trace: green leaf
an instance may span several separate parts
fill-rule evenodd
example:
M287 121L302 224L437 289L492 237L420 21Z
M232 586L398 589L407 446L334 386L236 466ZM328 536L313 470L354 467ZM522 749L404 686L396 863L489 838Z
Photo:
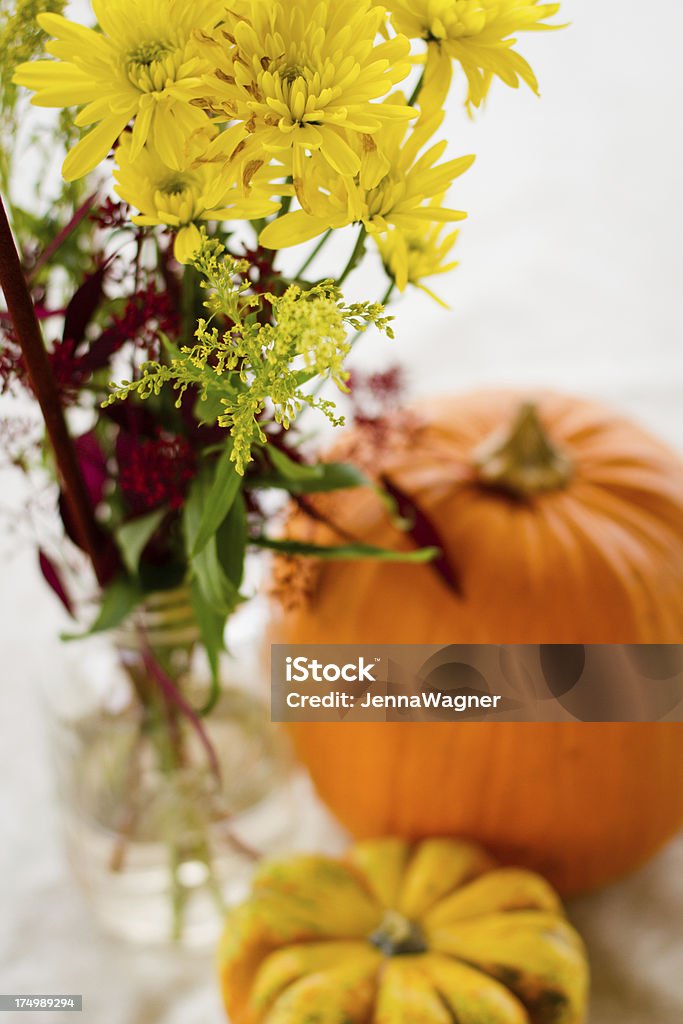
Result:
M216 534L212 534L198 553L193 552L204 516L205 507L209 494L213 487L206 474L201 474L195 481L188 495L184 510L183 525L192 574L198 585L204 598L217 614L228 616L242 600L238 589L223 570L218 553Z
M318 374L318 370L302 370L295 373L296 384L303 385L314 379Z
M137 575L140 559L145 548L167 514L167 508L160 508L146 515L124 524L117 530L115 535L125 566L132 575Z
M232 506L228 515L216 533L216 545L218 557L223 570L236 588L240 587L243 579L246 550L248 538L248 528L246 504L241 494L239 494Z
M281 476L288 480L295 482L319 479L321 477L323 469L323 464L318 464L311 466L298 463L294 461L283 452L271 445L268 449L268 453L271 463Z
M251 543L261 547L292 555L307 556L331 560L374 559L380 561L421 564L432 560L440 555L440 550L434 547L424 548L413 551L396 551L359 543L328 547L288 540L276 540L261 535L251 539Z
M176 344L172 342L168 335L163 332L159 332L159 336L165 351L172 359L182 359L182 353Z
M104 590L98 615L91 627L84 633L76 635L65 634L61 639L68 640L80 639L114 629L120 625L144 599L145 595L143 591L136 582L127 577L119 577Z
M203 482L200 486L204 489L203 505L201 515L196 523L196 529L189 538L189 553L191 558L200 553L206 546L228 514L238 494L242 480L230 458L232 449L229 445L217 461L213 470L213 480L208 490Z
M194 409L195 415L200 422L205 425L214 425L225 410L225 406L223 400L226 396L225 389L214 393L210 391L204 396L197 399Z
M209 713L215 705L220 693L219 664L220 654L224 649L224 637L226 621L226 616L216 611L206 600L197 580L191 584L191 602L193 610L200 632L211 670L212 684L209 697L204 706L199 712L203 716Z
M222 567L218 556L215 537L213 537L197 556L192 559L191 564L192 570L205 599L209 602L216 612L227 616L235 609L242 599L237 588L228 577Z
M266 474L249 479L250 486L261 489L268 488L281 489L293 494L302 494L319 493L366 486L371 485L369 481L360 470L351 465L343 463L324 463L314 467L306 467L319 469L320 473L313 477L306 479L294 479L276 474Z

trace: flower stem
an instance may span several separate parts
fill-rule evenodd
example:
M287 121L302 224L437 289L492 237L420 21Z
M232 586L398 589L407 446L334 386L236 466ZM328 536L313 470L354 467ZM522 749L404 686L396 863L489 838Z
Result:
M110 556L113 548L105 539L96 521L73 443L68 431L59 395L34 308L4 206L0 198L0 281L17 338L21 346L31 384L41 409L61 480L63 494L79 542L89 557L100 585L106 585L110 577Z
M183 937L184 917L186 898L186 891L179 878L179 870L183 862L183 857L177 845L171 844L169 850L172 897L172 919L171 938L173 942L180 943Z
M202 298L202 292L200 286L201 280L200 276L193 266L188 265L183 268L181 295L181 312L183 339L185 344L193 345Z
M396 286L395 281L392 279L384 295L380 301L383 306L386 306L389 302L392 296Z
M293 195L287 195L282 197L282 200L280 209L278 212L277 217L285 216L290 210L293 199Z
M127 799L120 823L116 830L117 839L111 854L109 867L111 872L120 873L124 870L126 858L130 844L139 816L139 808L136 803L137 787L140 782L140 765L141 753L144 742L144 725L142 719L130 755L125 786L125 795Z
M408 106L414 106L418 99L424 85L425 75L425 71L423 70L410 97L408 101Z
M145 667L151 678L156 681L167 703L185 717L195 732L206 753L209 766L216 780L220 785L221 779L220 764L214 747L206 732L203 724L194 710L174 682L157 661L150 647L146 647L142 649Z
M323 234L302 265L294 276L295 281L299 280L316 258L333 233L331 227Z
M363 223L360 228L356 242L353 251L345 268L337 282L340 288L349 275L355 268L358 264L362 256L367 236L367 229Z

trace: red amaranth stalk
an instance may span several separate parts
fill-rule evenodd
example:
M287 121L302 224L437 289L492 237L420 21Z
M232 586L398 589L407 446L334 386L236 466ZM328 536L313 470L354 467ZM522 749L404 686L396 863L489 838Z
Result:
M95 192L89 196L74 214L72 218L40 255L30 272L28 279L32 280L43 266L47 264L82 221L87 217L94 206L99 194Z
M143 648L143 661L148 674L156 681L166 701L184 716L194 730L206 754L210 769L219 784L221 780L220 764L214 747L199 717L174 682L166 673L156 659L150 647L146 644Z
M4 293L16 336L21 346L30 380L42 413L57 465L63 492L80 544L89 556L99 583L104 587L110 578L109 547L97 523L89 499L73 443L67 428L57 389L29 291L4 206L0 197L0 285Z

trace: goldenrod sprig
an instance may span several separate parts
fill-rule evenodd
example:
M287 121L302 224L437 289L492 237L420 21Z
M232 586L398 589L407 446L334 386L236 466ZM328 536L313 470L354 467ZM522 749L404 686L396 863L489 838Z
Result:
M318 397L311 388L311 382L331 381L344 392L348 375L343 366L351 347L350 333L362 331L372 324L392 338L391 320L380 303L345 303L338 285L326 280L306 289L292 283L283 294L252 294L246 275L248 262L231 257L216 240L209 240L204 233L202 247L194 263L208 293L205 306L211 316L199 320L193 344L171 352L169 363L153 362L144 365L139 379L116 385L106 404L135 394L142 399L158 396L168 384L178 392L178 405L189 387L196 389L199 401L208 403L204 417L231 431L232 459L241 475L252 457L252 447L267 442L266 426L270 420L288 430L304 407L318 408L335 426L344 423L331 400ZM270 308L268 323L260 314Z

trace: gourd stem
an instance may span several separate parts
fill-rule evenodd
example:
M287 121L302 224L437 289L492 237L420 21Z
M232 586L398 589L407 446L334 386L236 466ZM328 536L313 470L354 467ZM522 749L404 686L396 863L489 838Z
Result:
M552 443L540 419L537 407L533 402L526 402L520 408L510 429L489 439L475 454L474 461L480 482L487 486L505 491L521 499L526 499L538 494L560 490L567 486L573 475L574 467L570 458Z
M396 911L388 910L378 928L368 937L368 941L387 957L414 955L423 953L427 951L427 946L424 934L418 925Z

